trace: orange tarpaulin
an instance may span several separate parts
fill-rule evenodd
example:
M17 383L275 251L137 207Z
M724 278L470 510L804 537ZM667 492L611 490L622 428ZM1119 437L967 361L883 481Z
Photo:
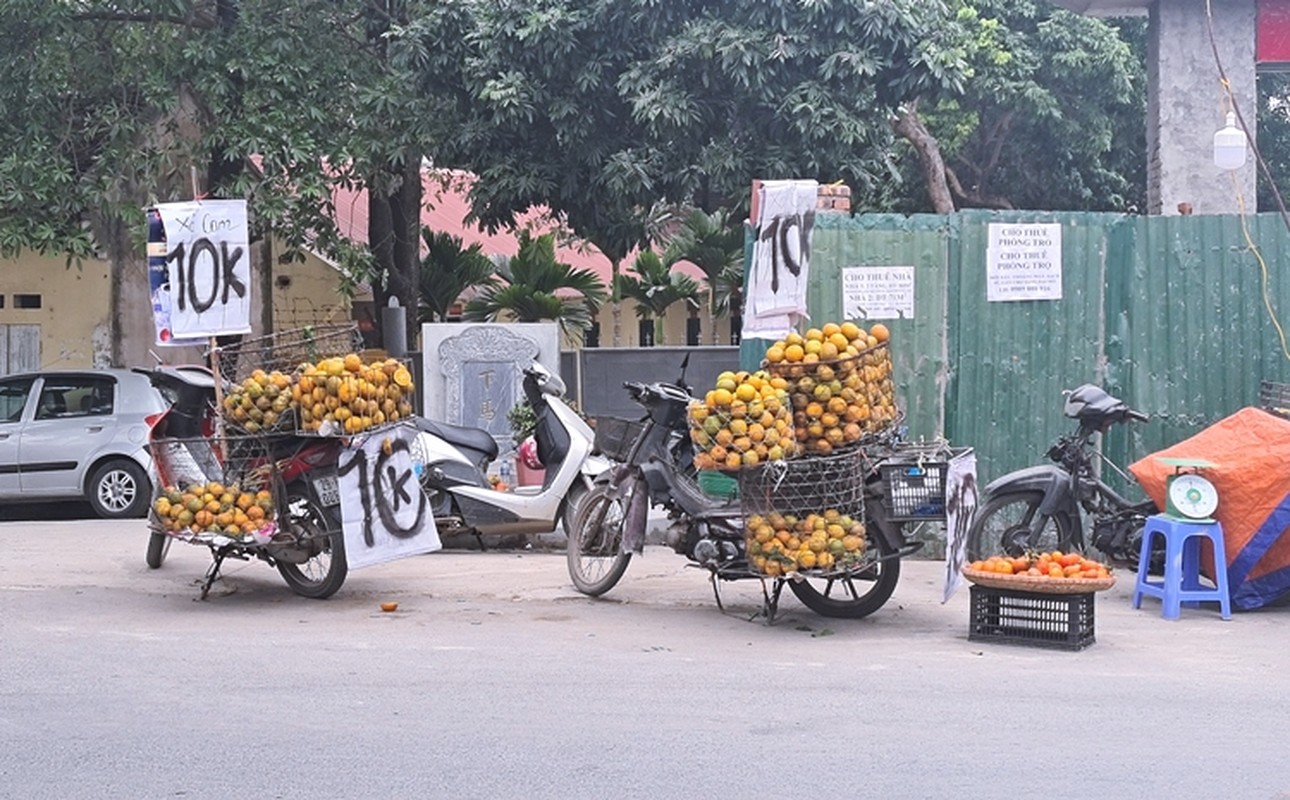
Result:
M1247 407L1183 441L1132 464L1130 470L1159 508L1164 508L1165 480L1175 469L1157 460L1162 457L1204 459L1218 465L1202 473L1213 483L1220 497L1215 517L1222 524L1232 604L1241 609L1259 608L1290 590L1290 536L1284 535L1290 527L1290 422L1259 409ZM1213 567L1205 557L1206 567Z

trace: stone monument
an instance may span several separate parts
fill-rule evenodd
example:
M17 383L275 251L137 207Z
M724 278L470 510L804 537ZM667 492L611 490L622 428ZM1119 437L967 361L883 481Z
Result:
M424 325L422 331L424 362L422 379L423 415L434 420L486 430L498 441L503 454L513 453L519 443L514 442L507 416L512 406L522 400L522 370L536 360L554 374L559 374L559 327L553 323L445 323Z

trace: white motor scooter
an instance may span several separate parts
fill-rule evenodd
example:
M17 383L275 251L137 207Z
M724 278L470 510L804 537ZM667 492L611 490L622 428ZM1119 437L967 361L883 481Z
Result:
M535 438L540 461L545 465L545 481L539 489L499 491L490 483L487 470L500 451L491 434L481 429L455 426L420 418L416 420L419 431L412 448L413 462L441 533L473 533L477 535L548 534L560 523L569 531L579 501L591 488L596 477L612 466L606 458L592 454L594 434L590 426L564 401L565 383L536 362L523 370L522 389L536 416Z

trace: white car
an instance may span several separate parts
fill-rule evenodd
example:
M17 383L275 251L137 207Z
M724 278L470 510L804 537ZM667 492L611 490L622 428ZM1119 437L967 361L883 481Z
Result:
M111 518L143 516L151 500L150 458L145 448L150 428L168 407L161 394L152 386L146 374L122 369L90 369L82 370L51 370L0 377L0 502L39 502L86 499L100 517Z

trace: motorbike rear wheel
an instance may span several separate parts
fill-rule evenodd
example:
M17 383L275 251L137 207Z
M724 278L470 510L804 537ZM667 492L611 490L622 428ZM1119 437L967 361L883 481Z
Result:
M622 550L626 512L626 500L608 487L602 486L594 489L579 501L572 527L568 533L567 556L569 574L576 588L585 595L600 596L613 588L625 572L632 554Z
M294 484L287 487L287 510L285 525L301 545L317 549L308 560L300 564L277 559L276 565L284 580L297 595L313 599L325 599L340 589L347 576L347 564L342 531L329 523L328 516L303 486Z
M1034 523L1044 496L1039 492L1006 492L992 497L978 511L967 538L966 556L968 562L986 559L992 555L1020 556L1029 550L1045 551L1058 550L1067 551L1076 548L1074 532L1070 530L1064 517L1045 517L1038 532L1032 533L1030 527Z
M876 612L889 600L894 591L900 575L900 560L895 558L877 562L869 568L844 577L832 578L798 576L788 580L788 586L803 604L821 616L832 618L859 619ZM873 540L881 556L891 555L894 551L877 531L876 526L871 524L868 529L874 531Z

